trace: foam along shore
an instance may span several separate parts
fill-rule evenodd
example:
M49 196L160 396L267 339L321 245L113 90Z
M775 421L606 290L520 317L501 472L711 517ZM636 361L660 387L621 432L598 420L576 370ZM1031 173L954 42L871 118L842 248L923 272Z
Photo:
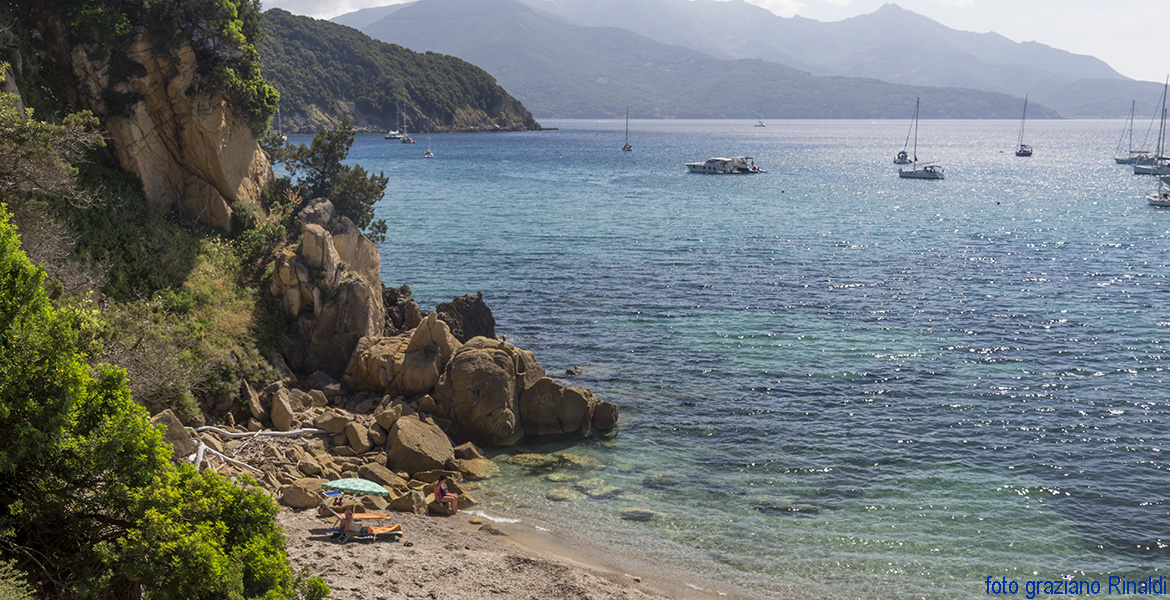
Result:
M323 577L332 589L331 600L388 600L396 598L432 598L478 600L484 598L557 598L653 600L671 599L694 600L755 600L752 596L725 583L715 583L631 557L627 557L518 522L492 522L465 512L449 517L422 516L410 513L391 513L390 520L403 524L405 535L401 542L352 540L344 544L335 543L324 530L330 520L317 517L317 511L283 509L277 518L284 530L290 561L296 569Z

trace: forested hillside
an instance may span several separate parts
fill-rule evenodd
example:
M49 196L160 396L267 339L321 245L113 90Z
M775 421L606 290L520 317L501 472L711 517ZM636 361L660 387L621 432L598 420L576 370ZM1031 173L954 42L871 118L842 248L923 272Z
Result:
M314 130L318 125L336 123L346 116L351 117L358 127L389 129L401 122L398 107L401 100L410 131L478 131L539 129L539 124L522 104L507 93L487 72L461 59L431 52L422 54L397 45L379 42L351 28L274 9L265 12L261 26L265 35L259 46L264 78L281 92L281 127L285 132Z

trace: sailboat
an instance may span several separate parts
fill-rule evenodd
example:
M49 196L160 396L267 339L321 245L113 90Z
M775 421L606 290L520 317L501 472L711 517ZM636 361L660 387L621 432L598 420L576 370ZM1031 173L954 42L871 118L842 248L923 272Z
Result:
M766 126L762 120L762 109L761 109L758 114L758 121L755 127L766 127Z
M1170 175L1170 157L1165 156L1164 151L1166 133L1165 127L1167 91L1170 86L1170 76L1166 81L1161 99L1161 105L1159 133L1156 149L1151 162L1147 164L1135 163L1133 167L1134 174L1144 175ZM1159 180L1159 189L1161 185Z
M1170 89L1170 76L1164 85L1164 91L1162 97L1160 127L1157 149L1155 167L1159 167L1166 164L1166 159L1163 155L1165 140L1165 131L1167 111L1166 104L1167 89ZM1170 188L1167 188L1164 178L1159 177L1156 190L1147 194L1147 200L1150 205L1163 208L1170 208ZM1170 174L1170 170L1166 173L1155 173L1159 175Z
M396 129L391 129L385 134L384 139L391 140L402 140L402 133ZM398 109L396 117L396 124L400 121L402 114L401 101L398 101L396 105Z
M1133 150L1133 124L1136 104L1136 100L1131 100L1131 113L1122 132L1114 159L1116 164L1148 164L1151 160L1149 151L1143 150ZM1127 151L1123 156L1122 151L1123 144L1129 146ZM1128 144L1125 143L1128 138Z
M914 131L917 121L918 109L918 105L916 101L916 109L914 115L908 128L907 134L903 150L899 151L894 160L894 164L910 164L911 162L908 151L911 132Z
M907 170L900 167L898 171L899 177L903 178L920 179L934 179L939 180L944 179L943 167L933 164L926 164L919 169L917 155L917 138L920 98L916 98L916 105L914 113L912 129L914 133L914 145L913 156L911 162L911 169Z
M433 158L434 154L430 146L430 135L427 138L427 148L424 153L424 158Z
M1015 154L1018 157L1031 157L1033 153L1031 146L1023 143L1024 137L1024 128L1026 120L1027 98L1026 94L1024 105L1017 147Z
M629 142L629 109L627 105L626 114L625 137L625 142L622 147L622 151L632 151L632 146Z

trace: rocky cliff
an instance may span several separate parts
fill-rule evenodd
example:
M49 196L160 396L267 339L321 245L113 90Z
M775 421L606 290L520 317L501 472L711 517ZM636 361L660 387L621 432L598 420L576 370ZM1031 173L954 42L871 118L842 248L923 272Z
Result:
M196 56L189 44L183 43L171 53L157 52L158 42L140 27L127 51L131 75L117 81L111 77L113 57L108 48L83 44L59 49L76 84L68 87L75 107L90 110L101 117L119 165L141 178L148 203L156 212L177 211L183 222L198 222L225 230L230 228L233 203L258 201L260 190L271 176L271 167L246 120L231 107L221 93L198 89ZM56 25L57 40L67 40L62 25Z

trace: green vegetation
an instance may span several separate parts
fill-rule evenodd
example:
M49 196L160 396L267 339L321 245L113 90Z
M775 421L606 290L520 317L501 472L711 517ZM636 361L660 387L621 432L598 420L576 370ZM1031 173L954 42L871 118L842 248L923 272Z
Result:
M123 369L88 362L97 348L93 315L53 307L42 286L45 273L26 258L6 210L0 210L0 430L5 431L0 447L0 549L37 583L41 597L92 598L138 596L141 589L154 598L295 598L297 581L288 563L272 499L246 481L237 485L212 472L197 472L190 466L175 467L169 462L170 450L157 430L149 425L146 411L132 400ZM15 587L21 580L6 567L3 586Z
M345 117L337 128L320 127L309 146L285 144L271 138L266 149L275 162L283 162L288 170L288 179L278 185L292 186L291 180L298 180L296 190L303 199L325 198L331 201L339 214L348 217L376 243L383 242L387 226L384 220L374 220L374 206L382 197L389 179L382 174L369 174L359 165L342 164L354 140L354 129L351 121Z
M17 21L23 26L27 46L34 46L30 32L43 36L51 30L54 19L63 18L66 47L71 48L78 44L90 44L109 57L110 80L103 96L112 114L129 105L135 98L133 94L115 91L114 87L137 72L142 66L129 59L126 51L134 41L140 26L145 30L156 52L173 54L185 43L195 51L200 78L195 85L220 90L245 117L257 136L264 132L279 103L279 94L263 80L256 44L261 37L259 0L55 0L51 2L31 2L0 6L0 15L4 22Z
M398 101L404 103L410 131L491 130L539 129L539 125L525 108L500 87L488 73L458 58L432 53L421 54L396 45L379 42L351 28L272 9L265 12L262 24L265 35L259 46L265 78L280 91L284 127L310 131L321 124L335 124L348 115L359 125L390 129L399 122Z
M0 432L0 598L32 598L323 598L329 591L321 579L295 575L289 563L272 499L248 479L236 481L171 462L171 451L141 405L175 408L189 419L201 419L200 400L231 391L240 380L271 381L253 314L257 301L257 263L284 239L282 218L289 214L276 202L273 216L254 216L235 240L149 213L138 183L91 149L91 163L78 171L71 163L100 142L88 114L67 116L60 126L42 122L15 108L15 96L0 93L0 150L14 167L0 170ZM79 288L62 282L77 258L94 269ZM22 248L23 235L39 237L32 248L54 272L37 267ZM54 253L74 247L74 261L57 260ZM11 221L10 208L23 215L19 225Z

